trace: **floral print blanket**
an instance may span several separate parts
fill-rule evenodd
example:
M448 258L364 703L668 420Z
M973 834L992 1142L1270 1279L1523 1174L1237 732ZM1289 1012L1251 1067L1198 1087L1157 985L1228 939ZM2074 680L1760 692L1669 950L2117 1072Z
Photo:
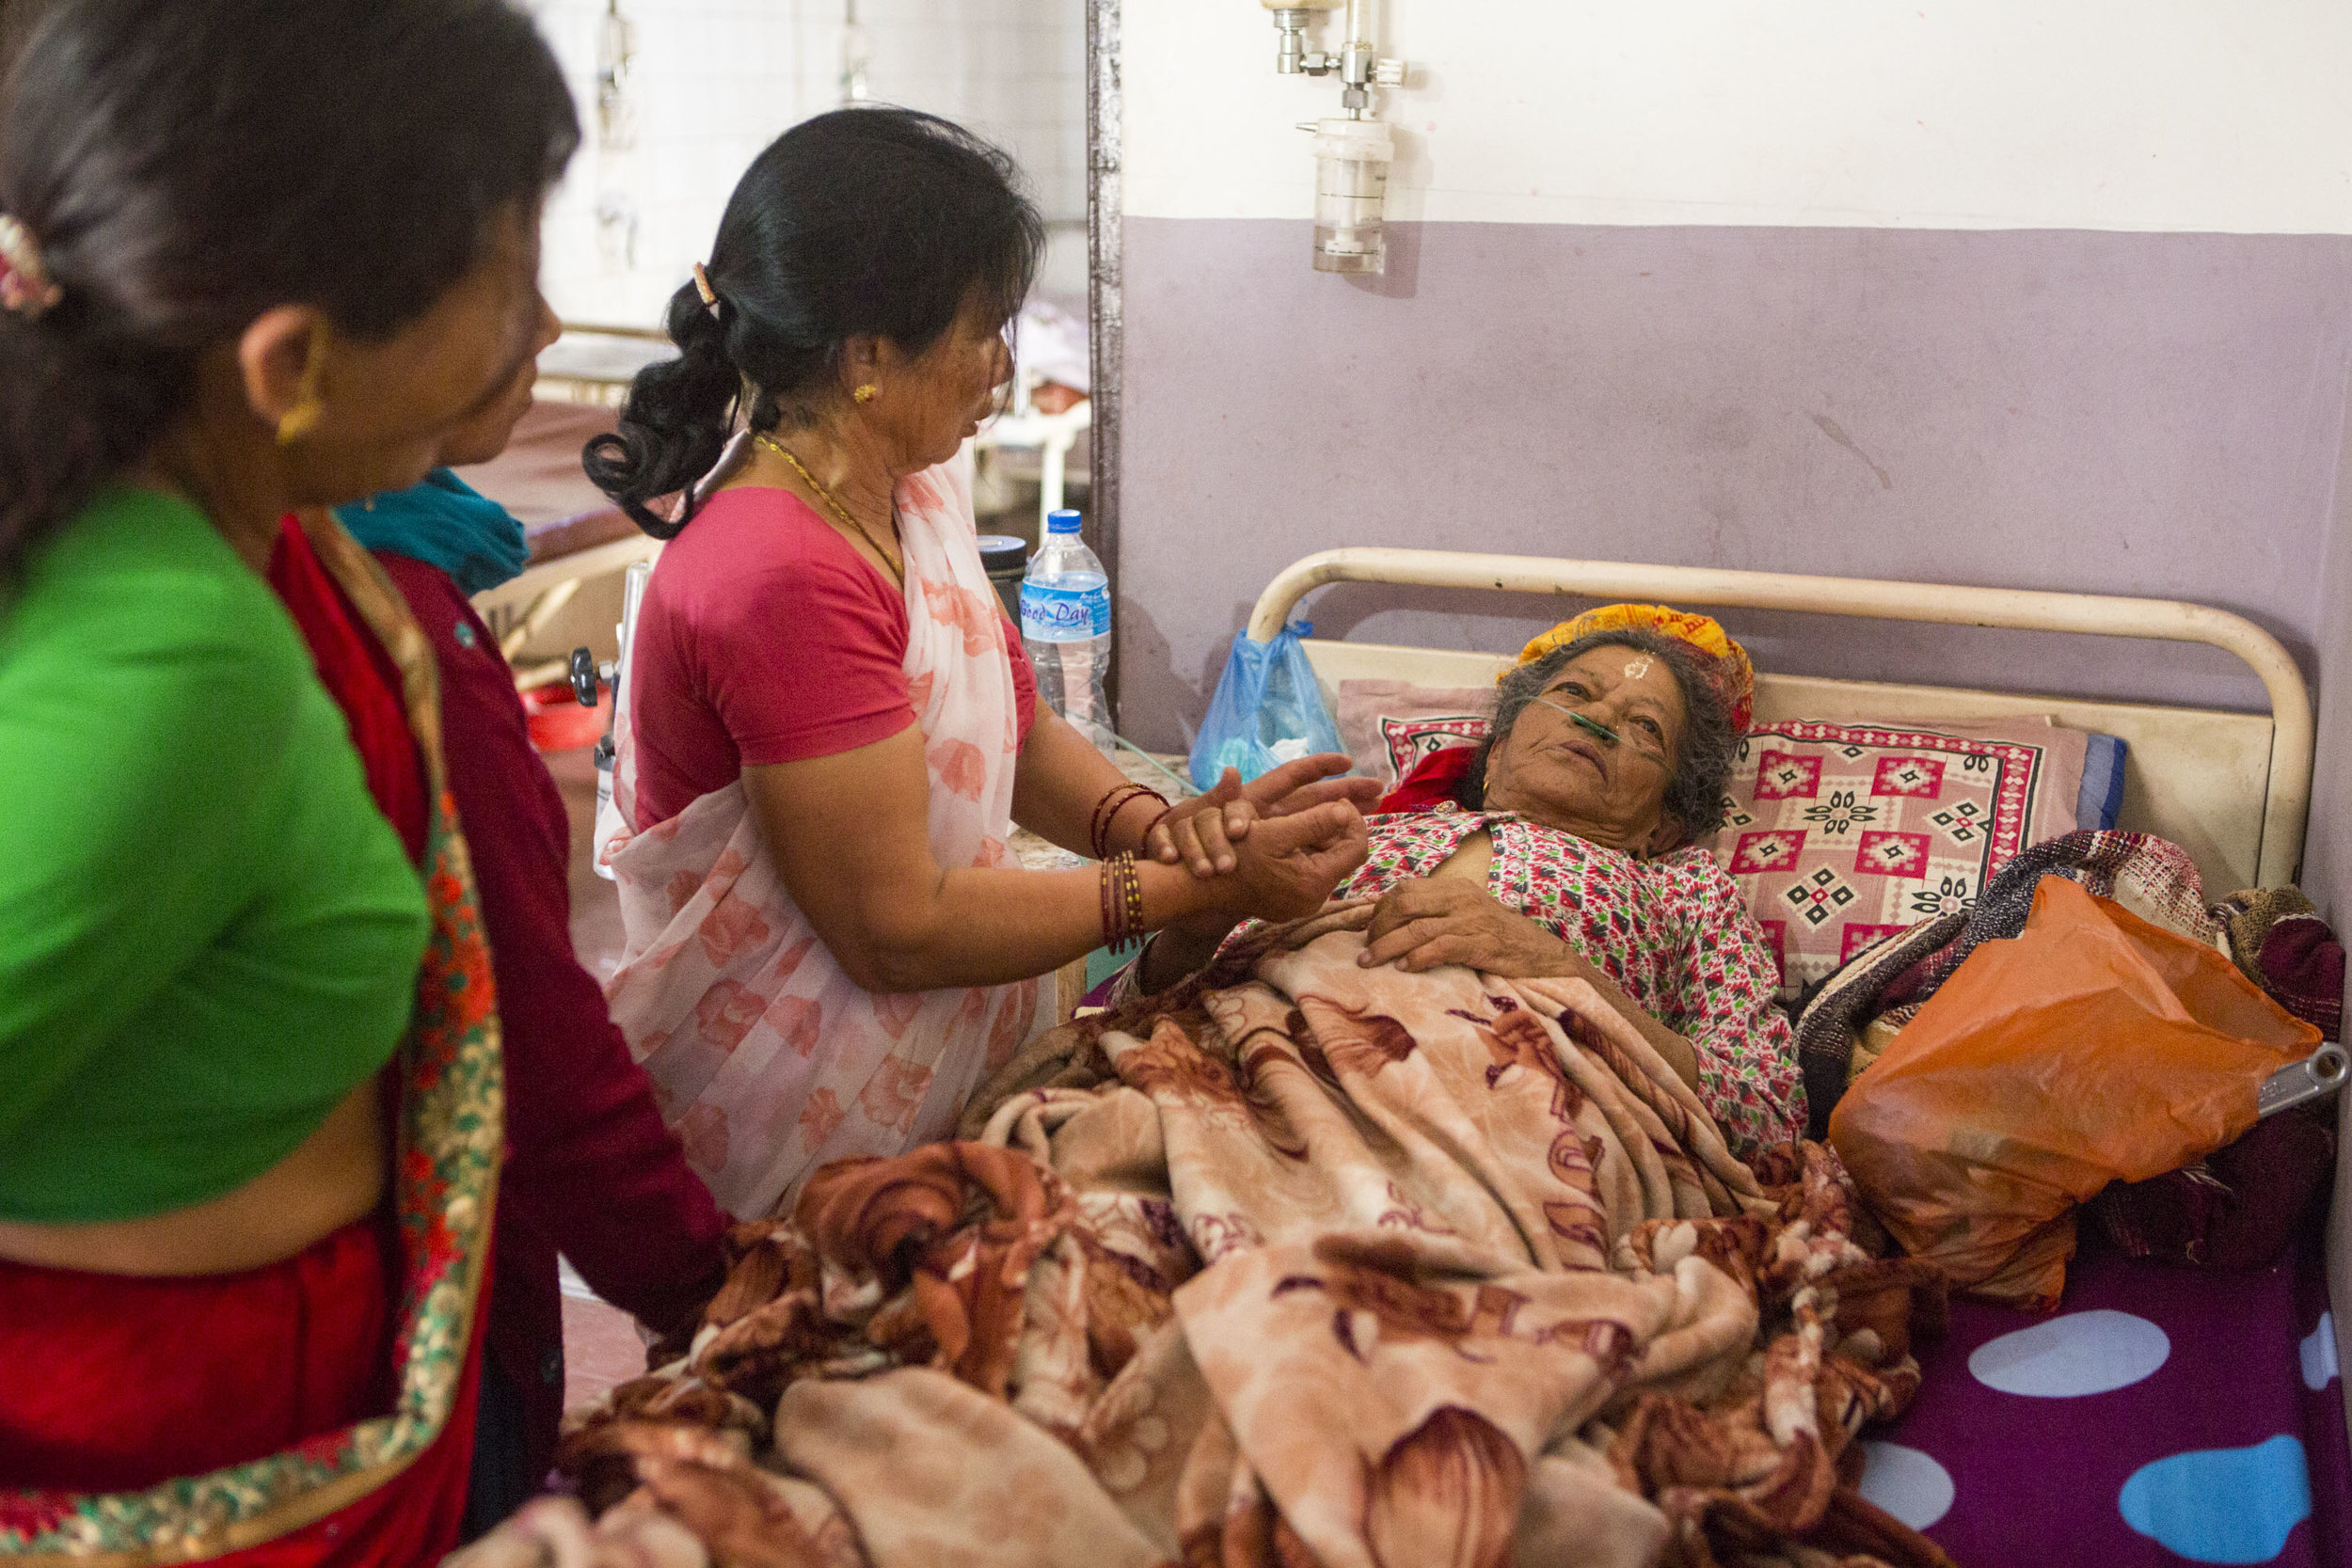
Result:
M818 1171L788 1217L738 1227L733 1272L684 1356L571 1418L562 1458L598 1523L566 1561L633 1560L655 1520L684 1525L711 1562L788 1565L1199 1564L1404 1568L1436 1564L1944 1564L1939 1549L1855 1494L1861 1427L1902 1412L1918 1386L1913 1336L1941 1328L1944 1291L1931 1268L1890 1257L1832 1153L1808 1143L1740 1164L1694 1094L1583 982L1509 981L1458 967L1418 974L1359 966L1365 911L1341 911L1262 936L1179 989L1047 1036L982 1091L958 1141ZM512 1530L474 1548L482 1564L540 1560Z

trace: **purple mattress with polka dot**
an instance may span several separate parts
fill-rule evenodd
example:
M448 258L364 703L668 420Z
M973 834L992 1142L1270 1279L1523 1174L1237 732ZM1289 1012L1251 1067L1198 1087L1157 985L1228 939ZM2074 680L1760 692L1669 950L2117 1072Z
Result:
M2130 1568L2187 1562L2337 1568L2352 1545L2352 1460L2319 1238L2308 1234L2269 1268L2241 1273L2198 1272L2131 1260L2092 1241L2088 1228L2059 1312L2044 1317L1956 1300L1948 1337L1919 1351L1925 1384L1911 1412L1867 1441L1862 1493L1936 1541L1963 1568Z

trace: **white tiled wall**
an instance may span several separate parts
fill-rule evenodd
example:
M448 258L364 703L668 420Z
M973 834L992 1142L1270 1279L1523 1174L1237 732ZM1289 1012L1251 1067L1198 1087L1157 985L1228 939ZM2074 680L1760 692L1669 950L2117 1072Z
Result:
M1372 8L1381 54L1411 61L1410 85L1377 95L1399 145L1386 201L1389 220L1642 227L1762 226L2352 234L2352 8L2338 0L2274 0L2235 6L2202 0L1974 0L1960 5L1851 0L1567 4L1560 0L1388 0ZM1332 79L1276 74L1277 38L1262 8L1230 0L1123 0L1120 21L1123 63L1123 198L1129 217L1307 219L1312 210L1313 162L1295 123L1340 112ZM1332 48L1336 21L1313 35Z
M726 198L742 169L784 128L840 103L846 0L618 0L634 31L634 146L607 147L598 130L596 71L608 0L527 0L567 71L587 135L546 216L544 274L553 306L566 321L651 325L709 245ZM858 20L870 37L869 98L936 112L989 135L1014 154L1055 233L1043 288L1057 294L1083 290L1086 202L1085 0L857 0Z

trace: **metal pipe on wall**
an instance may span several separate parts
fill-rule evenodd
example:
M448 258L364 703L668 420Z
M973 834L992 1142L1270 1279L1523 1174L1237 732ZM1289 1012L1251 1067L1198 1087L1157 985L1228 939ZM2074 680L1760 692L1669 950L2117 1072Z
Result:
M1091 422L1089 495L1095 549L1104 565L1115 604L1120 592L1123 368L1122 96L1120 57L1121 0L1090 0L1088 16L1088 150ZM1120 720L1121 664L1116 636L1107 689L1115 727Z
M1372 106L1371 87L1375 79L1376 55L1374 41L1374 0L1347 0L1345 18L1346 38L1341 51L1340 72L1343 86L1342 103L1350 119L1364 119Z

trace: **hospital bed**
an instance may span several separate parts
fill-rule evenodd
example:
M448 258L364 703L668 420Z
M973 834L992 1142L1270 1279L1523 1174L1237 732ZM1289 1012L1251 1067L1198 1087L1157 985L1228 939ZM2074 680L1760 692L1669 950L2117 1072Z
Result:
M1913 1411L1868 1445L1864 1492L1970 1564L2120 1565L2187 1561L2345 1562L2344 1505L2352 1479L2328 1263L2312 1244L2254 1274L2204 1273L2134 1261L2086 1245L2058 1314L2041 1322L1988 1305L1956 1303L1951 1335L1922 1356L1925 1384ZM2269 699L2267 714L1760 673L1756 723L1796 719L1917 726L2028 715L2123 738L2130 750L2118 827L2158 834L2189 851L2211 894L2293 882L2300 861L2313 762L2313 715L2305 682L2285 648L2251 622L2215 609L2178 602L1669 566L1361 547L1318 552L1282 570L1258 598L1250 636L1270 641L1315 589L1342 581L1661 603L1687 609L1766 610L2200 643L2225 650L2252 670ZM1304 648L1333 713L1343 681L1387 680L1434 688L1486 687L1512 660L1493 654L1307 638ZM2352 1278L2352 1215L2338 1208L2328 1227L2336 1303Z

